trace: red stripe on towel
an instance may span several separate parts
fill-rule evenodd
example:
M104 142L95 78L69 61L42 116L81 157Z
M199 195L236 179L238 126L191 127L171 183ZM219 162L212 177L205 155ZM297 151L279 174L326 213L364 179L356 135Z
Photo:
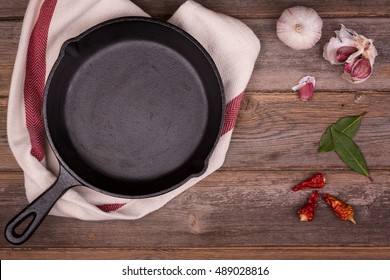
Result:
M31 154L41 161L44 157L45 151L45 137L43 121L41 114L42 112L42 102L45 83L46 69L46 52L48 33L50 24L57 0L45 0L41 7L37 21L31 33L27 54L26 69L24 87L24 97L27 128L30 136L31 150Z
M118 210L120 208L125 205L125 203L123 204L110 204L96 205L96 207L97 207L104 212L110 212Z
M232 129L234 128L239 110L241 101L243 96L243 92L233 99L226 105L224 121L223 127L222 131L221 136L228 132Z

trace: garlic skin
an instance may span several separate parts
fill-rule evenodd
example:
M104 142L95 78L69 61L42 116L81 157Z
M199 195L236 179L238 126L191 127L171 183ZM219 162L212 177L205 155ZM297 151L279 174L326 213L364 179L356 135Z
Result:
M298 50L310 49L312 47L318 42L321 37L322 33L322 28L323 24L322 20L318 15L314 9L309 8L301 6L295 6L285 10L280 17L277 22L277 31L276 29L277 36L282 42L293 49Z
M315 83L316 83L315 78L314 76L306 76L302 78L301 78L296 86L292 87L292 90L297 91L298 91L299 99L300 97L301 101L308 101L312 100L314 91Z
M375 58L378 54L372 39L368 39L362 35L360 35L355 31L351 29L348 29L341 23L341 29L335 31L337 37L332 37L328 43L324 46L323 55L324 59L329 61L332 64L344 64L344 73L342 74L342 78L352 83L360 83L368 79L372 74Z

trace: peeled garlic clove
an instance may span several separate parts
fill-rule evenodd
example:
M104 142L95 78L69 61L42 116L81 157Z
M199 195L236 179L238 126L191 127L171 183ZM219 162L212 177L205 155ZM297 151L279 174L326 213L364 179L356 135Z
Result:
M315 85L315 77L311 76L306 76L302 78L301 78L296 86L292 87L292 90L297 91L298 91L299 97L302 101L309 101L313 98L313 94Z
M323 23L321 19L318 15L315 10L306 7L300 6L295 6L285 10L280 17L277 22L277 35L280 40L288 46L296 50L310 49L312 47L318 42L321 37L322 33L322 27Z

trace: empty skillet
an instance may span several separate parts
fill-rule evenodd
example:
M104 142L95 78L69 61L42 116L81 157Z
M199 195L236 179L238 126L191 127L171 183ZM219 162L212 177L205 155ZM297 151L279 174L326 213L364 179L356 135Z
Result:
M47 138L60 164L60 172L56 182L8 223L5 234L8 241L15 244L21 244L31 236L58 199L72 186L83 185L105 194L125 198L142 198L160 195L173 190L192 178L203 174L207 168L209 158L219 137L224 113L224 95L220 76L210 56L196 40L184 31L168 23L149 18L135 17L125 17L104 22L65 42L47 80L44 96L43 115ZM27 219L32 219L20 234L17 229Z

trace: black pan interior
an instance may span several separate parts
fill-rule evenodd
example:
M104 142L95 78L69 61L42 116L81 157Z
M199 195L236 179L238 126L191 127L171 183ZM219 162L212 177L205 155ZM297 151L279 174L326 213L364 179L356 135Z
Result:
M169 191L190 178L205 171L208 159L219 136L224 108L223 90L218 73L210 57L194 39L182 31L166 23L146 18L122 18L102 24L71 40L64 45L59 58L49 76L45 93L44 115L46 128L49 140L62 165L83 183L100 191L114 195L128 197L141 197L155 195Z

